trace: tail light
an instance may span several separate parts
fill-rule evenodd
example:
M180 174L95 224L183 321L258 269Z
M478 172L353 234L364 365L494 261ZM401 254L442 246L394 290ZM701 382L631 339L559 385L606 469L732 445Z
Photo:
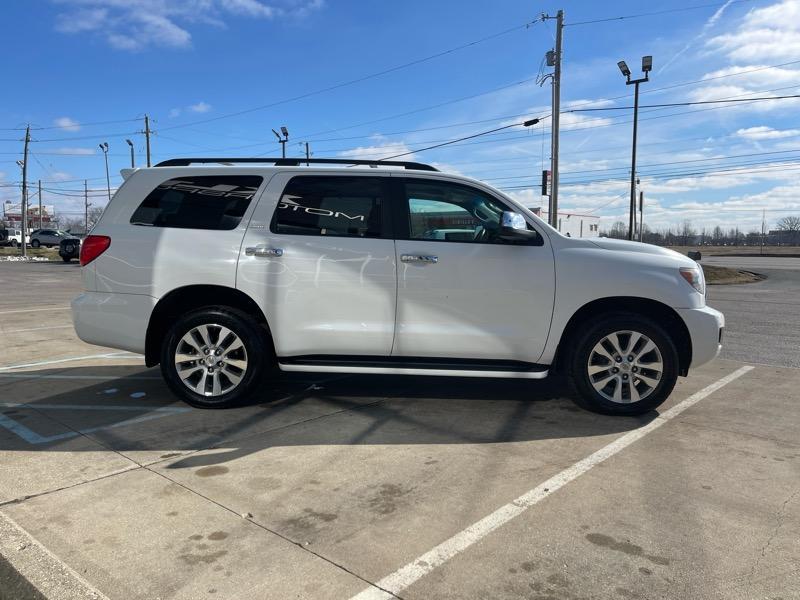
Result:
M93 261L109 248L111 243L111 238L107 236L97 235L88 235L82 242L80 252L80 265L84 266Z

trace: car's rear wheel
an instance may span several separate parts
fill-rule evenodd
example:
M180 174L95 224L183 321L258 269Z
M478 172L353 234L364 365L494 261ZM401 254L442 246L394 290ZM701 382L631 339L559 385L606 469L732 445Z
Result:
M162 345L161 360L162 373L171 390L190 405L201 408L226 408L239 404L249 398L262 380L272 357L264 328L247 314L230 308L206 308L188 314L177 321L168 332Z
M607 314L593 325L589 325L577 339L571 365L572 377L579 396L578 402L591 410L605 414L628 415L638 415L654 409L663 403L673 390L678 374L678 355L675 345L667 333L655 322L645 317L629 313Z
M39 248L41 244L39 240L37 239L35 239L31 242L31 246L34 248Z

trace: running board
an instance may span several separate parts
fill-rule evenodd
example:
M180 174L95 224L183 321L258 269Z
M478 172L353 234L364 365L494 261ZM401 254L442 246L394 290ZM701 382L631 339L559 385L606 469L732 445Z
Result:
M310 372L331 373L409 375L494 378L542 379L548 376L548 366L518 361L498 361L474 359L436 359L421 357L330 356L315 355L307 356L278 358L279 370L290 372Z

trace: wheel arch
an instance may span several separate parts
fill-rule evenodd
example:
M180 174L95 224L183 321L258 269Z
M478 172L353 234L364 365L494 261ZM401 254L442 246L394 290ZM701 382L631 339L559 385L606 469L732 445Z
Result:
M228 307L246 313L264 327L271 343L271 334L267 320L262 310L252 298L240 290L226 286L214 285L189 285L172 290L158 301L151 314L146 334L145 347L145 363L149 367L159 364L161 344L171 324L175 319L191 311L206 307Z
M651 299L636 297L608 297L596 299L585 304L574 313L563 330L555 356L554 364L556 372L566 372L568 351L575 337L582 329L583 325L601 315L622 312L628 312L647 317L657 322L673 340L677 349L679 361L679 375L687 376L692 359L692 348L691 337L684 321L674 309L664 303Z

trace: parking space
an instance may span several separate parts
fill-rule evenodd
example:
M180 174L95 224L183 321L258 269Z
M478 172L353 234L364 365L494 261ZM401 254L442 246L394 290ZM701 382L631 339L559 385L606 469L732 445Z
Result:
M146 369L140 357L89 346L74 338L62 297L38 312L8 312L42 308L39 289L24 302L0 307L5 345L0 366L0 552L1 598L36 598L37 588L51 598L435 598L793 598L800 586L800 443L798 439L800 370L719 359L682 380L657 417L605 418L576 408L563 380L536 382L356 376L283 376L253 404L233 410L205 411L187 408L168 393L156 369ZM76 273L57 266L49 276L59 280L61 289L77 288ZM3 265L2 279L39 265Z

